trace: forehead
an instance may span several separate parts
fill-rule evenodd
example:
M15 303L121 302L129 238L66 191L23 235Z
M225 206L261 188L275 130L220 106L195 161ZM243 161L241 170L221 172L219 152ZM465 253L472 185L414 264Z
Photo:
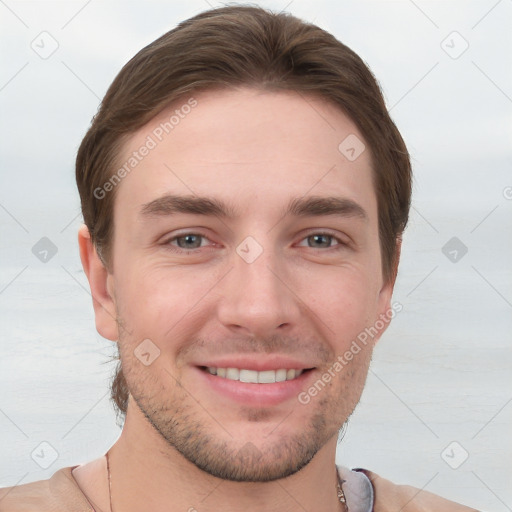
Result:
M138 131L125 143L118 162L120 167L131 160L135 164L117 189L116 212L120 202L132 210L163 194L214 195L231 203L238 203L240 211L262 208L270 212L273 204L282 203L292 196L339 194L362 203L370 214L375 213L375 195L373 190L370 152L365 149L364 140L353 121L339 109L324 100L293 91L270 92L253 88L207 91L184 98L167 109Z

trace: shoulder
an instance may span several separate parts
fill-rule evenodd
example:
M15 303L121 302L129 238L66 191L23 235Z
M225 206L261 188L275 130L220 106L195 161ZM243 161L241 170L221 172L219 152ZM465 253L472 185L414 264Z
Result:
M92 512L92 509L77 485L71 473L72 467L59 469L50 479L0 489L0 512Z
M368 478L372 485L374 496L374 501L373 512L390 512L400 510L403 512L478 512L478 510L473 508L462 505L446 499L432 493L407 485L397 485L371 471L364 469L357 469L357 471L363 473Z

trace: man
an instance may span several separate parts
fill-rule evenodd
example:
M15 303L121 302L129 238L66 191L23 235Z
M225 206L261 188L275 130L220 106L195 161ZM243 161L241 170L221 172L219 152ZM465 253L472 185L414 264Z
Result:
M76 171L85 224L79 231L80 255L91 289L98 333L118 343L120 359L111 394L125 421L121 437L103 457L83 465L59 470L51 479L1 491L0 510L77 511L292 511L464 511L473 510L411 487L395 485L368 470L335 467L337 435L360 399L374 346L393 317L392 293L410 204L411 174L408 152L388 113L375 78L357 55L326 32L290 16L251 7L227 7L203 13L183 23L138 53L116 77L78 151Z

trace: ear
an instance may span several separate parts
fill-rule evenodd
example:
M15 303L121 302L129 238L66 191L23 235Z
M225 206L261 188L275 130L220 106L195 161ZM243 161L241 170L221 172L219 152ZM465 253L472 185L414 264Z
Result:
M105 338L114 341L118 341L118 328L116 320L116 311L112 283L113 277L108 271L101 260L92 242L90 234L86 225L82 225L79 230L78 235L78 240L81 260L83 268L89 282L95 315L96 328L99 334Z
M397 275L401 251L402 239L400 235L396 240L395 257L395 262L388 282L384 283L378 295L377 319L375 319L376 327L379 326L378 333L374 339L374 344L378 341L389 325L391 320L402 308L401 304L397 304L397 307L392 307L391 302L392 296ZM381 323L385 324L381 327Z

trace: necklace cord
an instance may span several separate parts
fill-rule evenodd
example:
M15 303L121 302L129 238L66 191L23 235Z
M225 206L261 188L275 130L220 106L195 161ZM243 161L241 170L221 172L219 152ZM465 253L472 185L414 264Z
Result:
M109 494L109 500L110 512L113 512L112 501L111 479L110 465L109 462L109 452L108 449L106 453L107 469L108 476Z

